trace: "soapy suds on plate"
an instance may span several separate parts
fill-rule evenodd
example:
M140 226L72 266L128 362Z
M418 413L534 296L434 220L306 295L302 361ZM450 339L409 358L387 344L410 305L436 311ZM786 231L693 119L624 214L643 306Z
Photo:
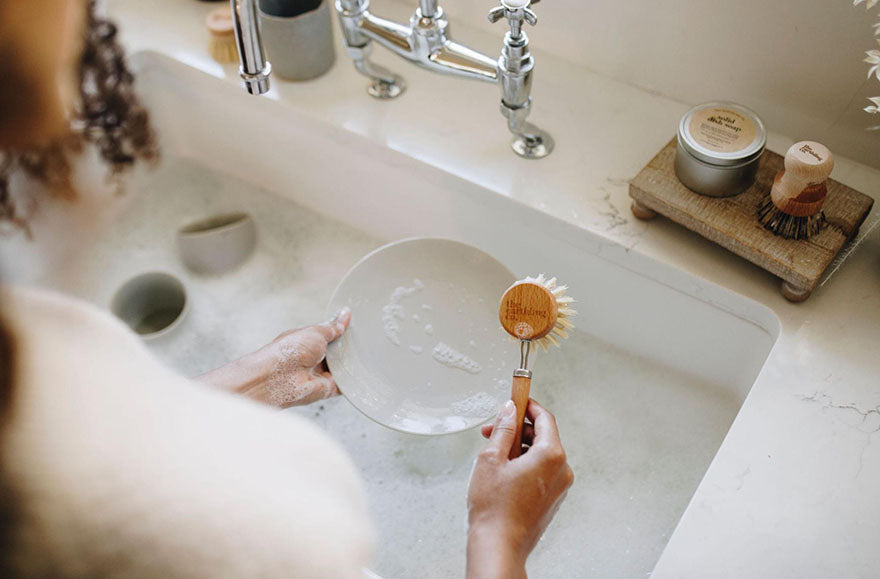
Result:
M432 352L432 356L435 361L448 367L461 370L473 374L477 374L482 371L482 367L474 360L452 348L443 342L439 342L434 348Z
M409 297L423 290L425 286L419 279L413 279L413 286L400 286L394 289L387 304L382 307L382 314L383 330L387 338L397 346L401 346L401 324L407 318L407 313L402 303L404 299ZM449 368L461 370L473 374L479 374L482 370L482 366L474 360L443 342L437 342L432 351L432 358L437 362ZM415 356L424 353L424 347L413 343L407 347ZM432 324L425 323L422 330L429 336L434 336L434 328ZM421 303L421 309L426 312L433 311L432 305ZM421 323L421 317L415 313L410 316L415 323ZM476 340L469 340L468 345L472 348L477 349Z
M487 417L497 412L499 404L496 398L485 392L481 392L452 404L451 409L455 415L468 417L472 416Z
M405 319L406 315L405 309L401 303L403 299L421 291L425 285L418 279L414 279L412 287L401 286L394 289L388 303L382 307L382 314L383 330L387 338L394 344L398 346L401 344L400 335L401 321Z

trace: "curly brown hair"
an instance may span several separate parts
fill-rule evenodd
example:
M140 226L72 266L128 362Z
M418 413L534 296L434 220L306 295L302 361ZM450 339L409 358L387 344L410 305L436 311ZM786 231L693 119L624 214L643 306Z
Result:
M70 181L72 173L69 157L81 151L84 144L94 145L108 166L110 175L117 176L129 169L139 160L154 161L159 157L155 134L150 124L149 115L134 92L134 78L126 64L124 51L117 38L117 26L110 21L96 15L95 0L90 0L87 5L87 18L82 55L78 66L79 88L79 102L72 120L70 134L45 146L24 150L0 151L0 222L7 222L27 231L28 218L36 204L36 199L19 199L10 191L10 178L17 170L45 184L49 195L68 198L76 196Z

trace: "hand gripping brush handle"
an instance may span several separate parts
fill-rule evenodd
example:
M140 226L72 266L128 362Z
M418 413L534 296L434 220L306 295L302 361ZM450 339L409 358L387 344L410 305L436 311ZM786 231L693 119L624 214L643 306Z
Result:
M574 300L566 295L567 286L557 284L556 278L547 278L542 274L534 278L528 277L515 283L506 291L501 300L499 310L499 318L504 329L513 337L520 340L521 356L519 368L513 372L512 399L515 403L517 414L517 427L515 441L510 454L510 458L515 458L521 455L522 430L528 403L532 373L528 368L528 360L532 343L536 343L546 351L548 344L560 345L559 340L568 337L567 331L574 327L568 318L577 314L571 306Z

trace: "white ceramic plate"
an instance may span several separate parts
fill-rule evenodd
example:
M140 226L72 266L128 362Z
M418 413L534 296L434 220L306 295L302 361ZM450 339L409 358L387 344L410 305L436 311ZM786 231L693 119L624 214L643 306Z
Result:
M516 280L506 267L486 253L465 244L449 240L424 238L399 241L375 250L356 264L339 284L328 307L331 313L346 305L352 308L352 321L348 332L328 349L327 362L343 394L364 414L381 424L400 431L422 434L442 434L460 431L485 423L509 397L511 375L519 360L516 344L509 338L498 322L498 303L505 290Z

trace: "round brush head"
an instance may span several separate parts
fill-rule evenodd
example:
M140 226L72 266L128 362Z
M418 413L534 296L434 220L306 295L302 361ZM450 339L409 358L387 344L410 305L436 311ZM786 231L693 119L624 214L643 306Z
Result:
M513 284L502 297L499 309L499 317L502 325L507 332L517 339L534 341L546 351L549 344L560 346L559 340L568 338L568 330L574 327L570 320L576 313L572 306L574 299L566 295L567 286L558 284L556 278L547 278L542 274L536 277L528 277Z

